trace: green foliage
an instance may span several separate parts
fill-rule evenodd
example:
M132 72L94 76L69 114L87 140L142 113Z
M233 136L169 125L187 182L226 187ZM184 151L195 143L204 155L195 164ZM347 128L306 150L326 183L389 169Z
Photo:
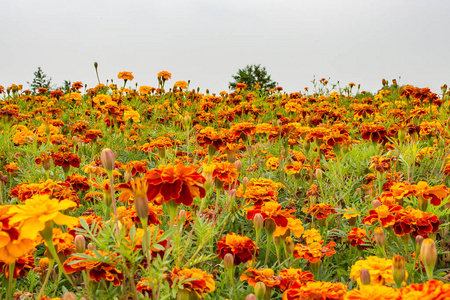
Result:
M34 72L34 78L31 84L28 82L30 85L32 93L36 94L39 88L45 88L50 91L51 80L52 79L47 77L47 76L39 66L36 72Z
M265 90L271 89L276 87L276 82L271 79L271 75L267 75L266 67L261 67L260 63L259 65L248 65L243 69L239 69L236 75L232 76L235 81L229 83L230 87L234 90L237 83L245 83L249 89L253 89L258 82L260 89Z

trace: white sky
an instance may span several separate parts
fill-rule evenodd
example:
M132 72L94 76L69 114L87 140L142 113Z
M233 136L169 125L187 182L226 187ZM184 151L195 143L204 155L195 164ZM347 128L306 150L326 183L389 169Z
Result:
M91 87L97 84L93 63L98 61L100 78L103 83L112 78L118 83L117 74L121 71L131 71L135 77L133 84L157 86L156 74L165 69L173 74L169 86L178 80L191 80L191 87L209 88L213 93L228 89L228 83L237 70L249 64L261 64L287 92L298 91L311 84L314 74L317 79L330 77L330 82L340 81L341 87L352 81L368 91L374 92L380 88L382 78L391 79L401 77L399 83L431 88L435 92L440 92L440 86L446 83L450 85L450 0L311 0L271 0L158 0L135 1L117 0L27 0L0 0L0 85L8 86L12 83L27 85L39 65L52 79L53 84L62 85L64 80L81 81Z

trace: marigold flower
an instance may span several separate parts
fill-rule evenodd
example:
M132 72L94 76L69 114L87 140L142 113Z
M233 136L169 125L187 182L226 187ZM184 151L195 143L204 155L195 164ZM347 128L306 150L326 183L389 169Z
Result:
M296 244L294 248L294 257L297 259L303 258L309 261L314 264L314 263L318 262L321 258L325 256L329 257L336 253L335 249L332 248L336 246L336 242L331 242L324 246L323 247L324 241L315 242L307 245Z
M299 299L310 300L320 300L318 299L337 300L342 299L346 293L348 287L341 283L336 283L317 281L309 281L304 284L297 281L293 283L292 287L284 292L283 296L283 300L295 300Z
M430 187L427 182L421 181L411 187L414 189L414 195L419 198L421 197L422 198L428 201L433 205L437 206L441 204L442 200L446 198L450 193L447 188L443 185L439 185L434 187Z
M156 203L166 203L173 199L176 204L183 204L189 206L193 203L193 198L198 197L203 198L206 194L205 189L199 185L205 183L205 178L196 171L196 167L194 166L187 167L183 165L170 165L160 165L159 169L154 169L146 173L145 177L149 185L147 195L149 201L155 200Z
M35 268L34 257L32 254L28 254L30 255L23 256L16 259L13 272L13 278L26 277L29 271ZM9 278L9 264L3 263L0 258L0 271L5 274L5 278Z
M313 228L314 229L309 229L304 232L302 236L306 241L307 244L310 244L314 242L318 242L322 240L322 238L319 231L317 229Z
M381 258L375 256L371 256L364 260L359 260L351 267L350 278L356 280L359 286L362 286L360 279L360 273L362 269L367 269L370 274L370 285L383 285L384 283L391 284L395 284L395 282L392 273L392 267L393 263L392 260ZM405 280L408 278L407 272Z
M121 271L116 268L115 264L98 261L96 254L92 251L86 250L84 254L93 258L88 258L84 256L79 256L76 254L68 258L63 264L64 270L69 274L81 271L86 271L89 275L90 279L98 283L101 282L102 279L106 281L112 282L114 286L119 286L123 280L123 275ZM101 250L96 251L102 256L102 260L109 258L114 258L116 254L111 255Z
M283 270L279 271L278 275L282 278L280 281L279 287L281 291L284 291L292 287L293 283L295 282L299 282L303 284L304 284L309 281L313 281L313 277L314 277L312 273L308 271L302 271L302 269L298 269L290 268Z
M360 249L364 249L371 248L370 241L367 235L365 230L361 228L352 228L348 233L347 231L348 238L352 247L357 247ZM366 245L364 244L369 244L370 245Z
M68 200L63 200L59 202L57 199L50 199L48 195L35 195L29 199L22 205L17 205L10 208L9 213L13 214L15 215L11 218L11 222L21 224L21 238L35 239L40 231L44 230L46 222L53 221L59 225L67 225L72 226L78 223L77 218L65 215L59 212L77 206L75 202Z
M203 299L203 295L210 293L215 291L215 284L213 276L199 269L194 268L190 269L184 268L180 269L174 268L171 273L167 274L166 278L171 287L176 279L178 283L182 282L183 289L190 292L194 292L198 298Z
M238 177L237 169L236 169L235 165L227 161L225 162L215 163L214 165L213 178L215 178L221 182L230 185L234 183Z
M308 214L311 214L312 216L316 216L317 219L323 219L327 218L330 213L335 214L337 213L331 205L323 203L313 204L309 209L304 208L303 211Z
M119 72L118 77L117 75L118 79L129 80L130 80L130 81L134 79L134 75L133 77L132 72L122 71L124 72Z
M269 219L273 219L278 226L285 227L288 225L288 218L292 217L290 214L296 210L292 210L282 209L281 204L273 201L269 201L271 202L266 202L261 206L258 207L256 206L244 209L247 211L247 220L252 220L255 214L259 213L263 216L264 220Z
M249 268L240 276L240 280L242 281L247 280L247 281L249 285L255 287L256 282L262 282L268 287L277 287L281 283L282 277L280 276L276 276L274 275L274 271L271 269L257 269Z
M410 234L414 237L420 235L426 238L428 237L428 234L436 232L439 228L440 222L437 216L431 213L427 213L421 210L409 207L400 211L396 214L393 226L395 234L400 235Z
M242 263L245 263L252 260L254 249L255 251L255 243L249 238L245 236L237 235L235 233L231 233L222 239L217 243L218 247L216 251L219 257L219 258L223 259L227 253L231 253L234 258L234 264L238 265ZM257 256L259 251L257 249Z
M412 284L407 286L400 290L400 292L402 299L415 300L445 300L449 298L450 292L450 284L437 280L430 280L430 281L423 283Z
M350 291L344 296L344 300L400 300L402 299L399 292L395 289L391 287L386 286L374 285L361 285L359 289L354 289Z
M379 220L382 226L387 227L392 226L395 222L395 214L404 209L400 206L396 205L381 205L376 208L369 211L369 216L365 217L363 221L363 223L369 225L373 224L376 220Z
M162 71L158 73L157 76L159 78L163 79L165 81L171 79L171 73L170 73L167 71Z

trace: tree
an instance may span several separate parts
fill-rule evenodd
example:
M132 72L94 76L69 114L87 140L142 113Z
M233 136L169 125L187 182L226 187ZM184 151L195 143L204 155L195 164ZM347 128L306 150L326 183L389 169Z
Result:
M229 83L231 88L234 90L237 83L245 83L250 90L255 87L256 83L258 83L261 89L265 90L275 88L277 83L271 79L270 74L268 77L267 72L265 67L261 67L260 64L258 65L248 65L243 69L239 69L236 75L232 76L235 81Z
M35 73L34 71L34 76L35 76L30 86L31 86L31 90L33 94L37 94L36 93L40 87L45 88L48 90L50 90L51 78L47 78L47 75L42 71L41 67L38 67L38 69ZM30 84L29 82L26 83Z

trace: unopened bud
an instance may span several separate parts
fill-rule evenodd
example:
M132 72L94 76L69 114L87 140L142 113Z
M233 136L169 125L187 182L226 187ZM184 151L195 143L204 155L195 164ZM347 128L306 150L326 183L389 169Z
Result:
M68 293L64 293L61 298L61 300L76 300L78 299L76 295L77 294L75 294L72 292L66 292Z
M360 278L362 285L370 285L371 280L370 275L370 273L368 269L362 269L360 273Z
M316 178L320 181L322 181L323 175L323 173L321 169L317 169L315 170L316 176Z
M256 297L258 298L256 299L263 299L265 295L266 291L266 285L261 281L259 282L257 282L254 287Z
M96 250L96 245L92 243L89 243L87 247L89 251L93 251Z
M226 270L231 270L233 268L234 264L234 258L233 254L229 253L227 253L224 257L224 266Z
M253 222L254 226L257 231L262 229L264 226L264 219L262 215L258 213L256 214L255 214L253 218Z
M181 209L179 213L179 217L178 215L180 222L180 224L183 225L187 218L187 214L186 210L182 209Z
M94 62L94 66L97 70L98 67L98 63L96 62Z
M386 243L386 240L384 231L382 227L376 227L374 233L374 239L375 243L381 247L384 247Z
M274 236L273 239L274 244L277 248L278 247L280 246L282 241L282 237L280 236Z
M429 238L425 239L424 238L421 248L421 258L422 262L425 267L427 274L428 279L431 280L433 279L433 271L437 261L437 252L435 244L433 240Z
M396 284L397 288L401 288L402 284L406 277L405 258L399 255L394 255L393 260L392 271L394 280Z
M246 187L249 181L248 177L244 177L242 180L242 183L244 187Z
M381 201L378 200L374 200L372 203L374 209L375 209L382 205Z
M250 294L246 296L245 300L257 300L257 298L255 294Z
M238 172L240 172L242 168L242 164L241 160L236 160L234 163L235 166Z
M86 249L86 241L84 236L80 235L76 235L74 240L75 248L77 253L84 253Z
M274 220L270 218L269 218L265 220L264 225L265 229L267 233L267 234L272 235L275 231L277 226Z
M294 252L294 244L292 238L289 236L285 238L285 245L286 251L288 255L292 255Z
M417 235L415 239L417 245L421 246L424 240L424 237L420 235Z
M134 200L134 204L136 212L141 222L148 219L149 209L148 199L146 195L142 196L140 196L135 198Z
M106 148L102 150L101 155L101 161L103 166L106 170L108 172L112 172L114 168L115 164L115 157L114 153L111 149L107 148Z

